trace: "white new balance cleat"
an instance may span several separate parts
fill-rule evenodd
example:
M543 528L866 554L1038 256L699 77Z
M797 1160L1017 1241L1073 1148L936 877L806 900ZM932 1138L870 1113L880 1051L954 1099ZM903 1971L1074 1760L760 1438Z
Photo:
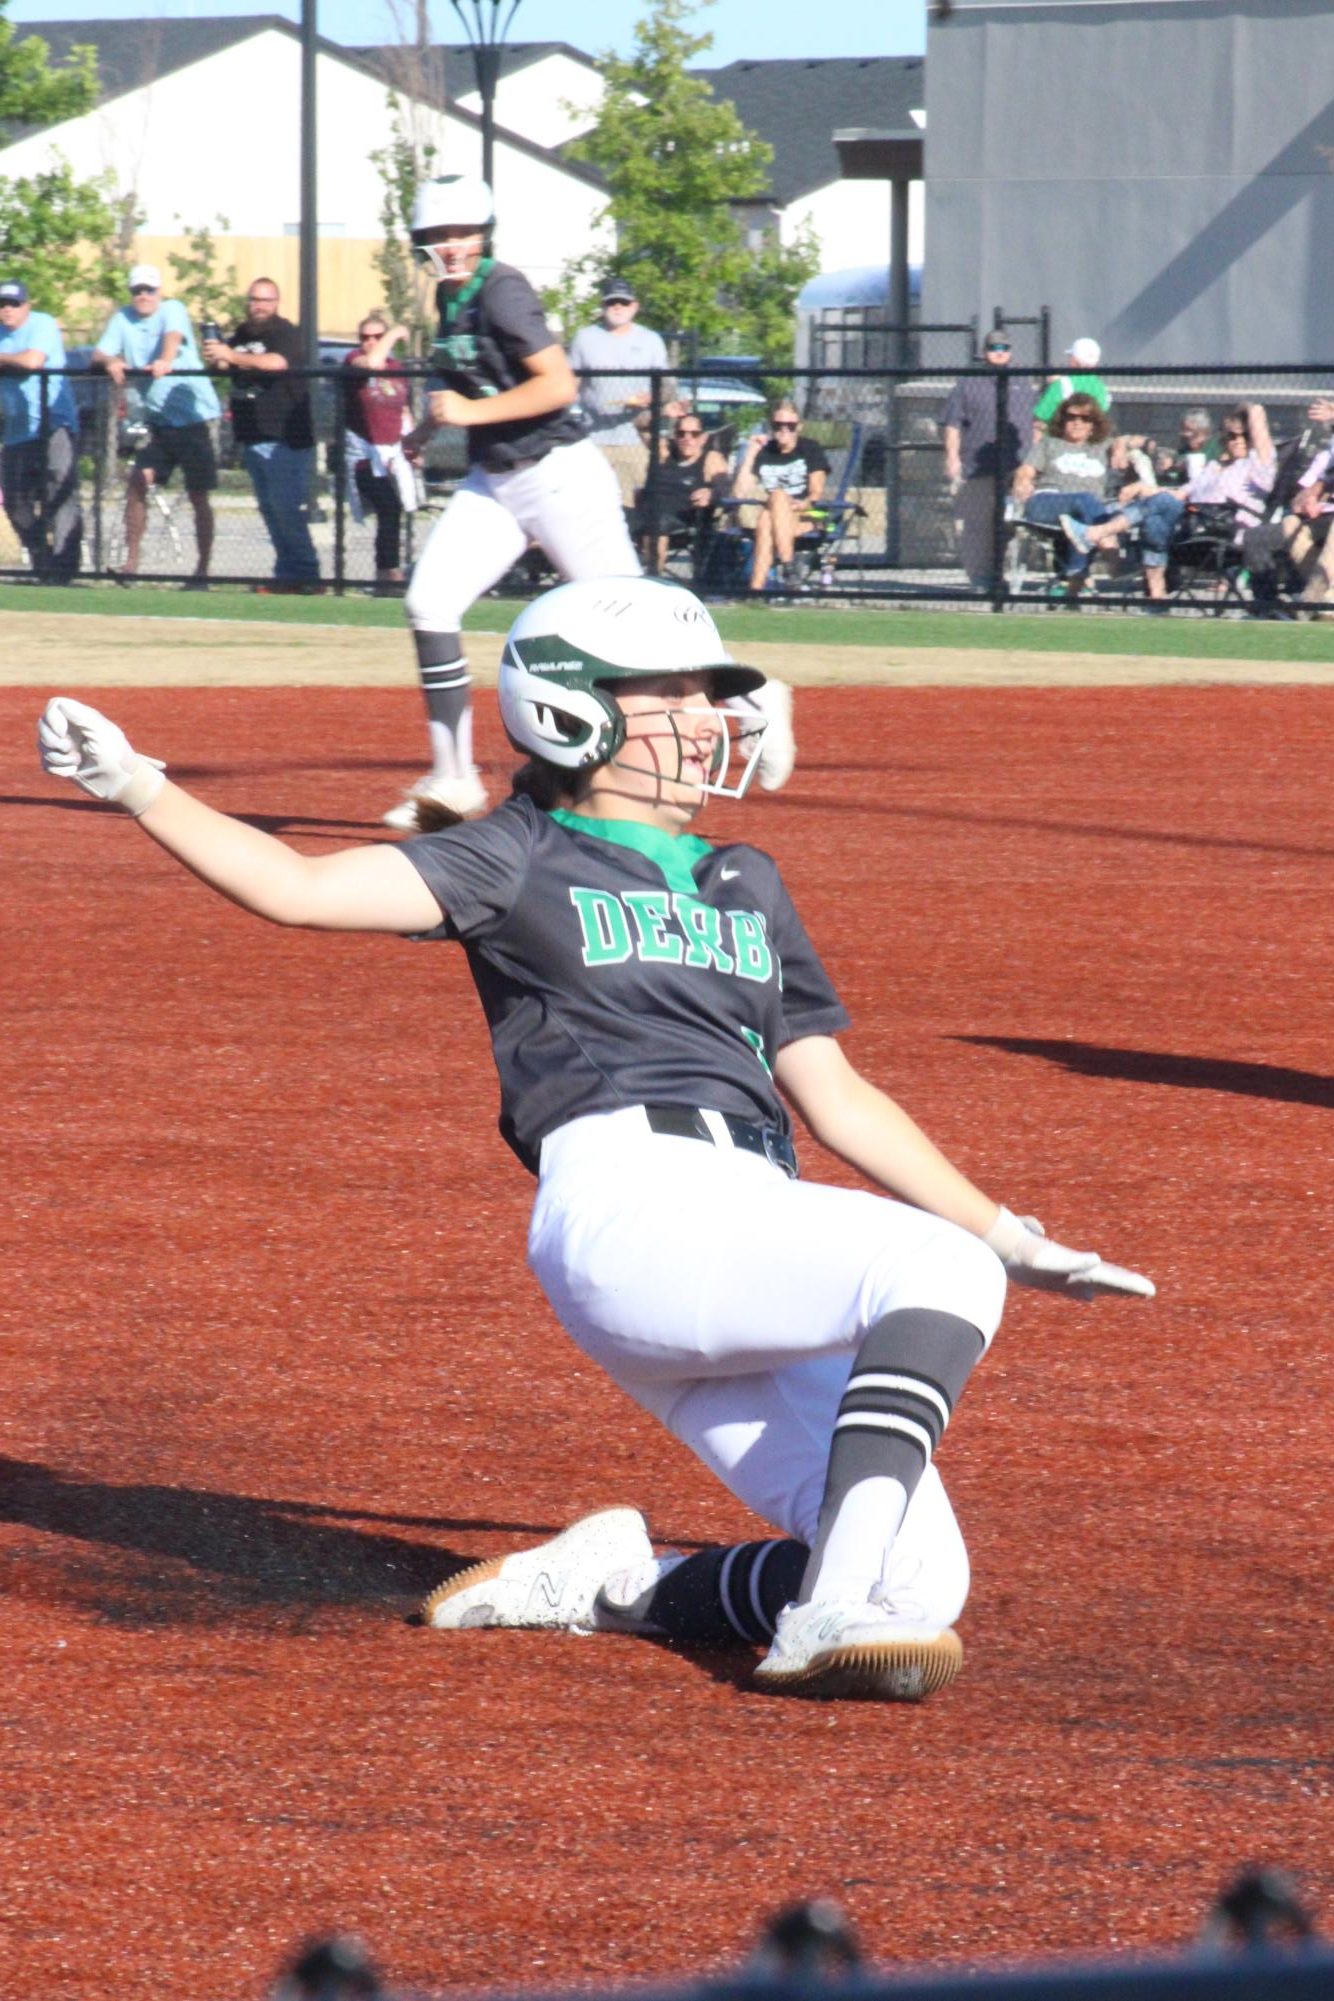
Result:
M488 794L475 768L469 775L459 778L436 778L429 774L411 788L400 803L384 814L382 823L397 830L413 832L430 831L434 825L448 824L453 820L475 817L487 810Z
M963 1647L953 1628L928 1625L895 1611L890 1604L861 1602L792 1604L781 1613L770 1651L755 1670L755 1685L765 1691L817 1698L855 1698L915 1702L952 1681L962 1667Z
M771 791L779 789L789 780L795 765L796 751L793 723L793 696L791 688L781 680L767 679L749 698L763 713L768 722L757 763L757 774L761 788Z
M591 1514L541 1546L477 1564L443 1583L426 1600L421 1611L424 1624L446 1630L496 1627L595 1631L594 1602L604 1581L615 1572L637 1569L653 1556L643 1517L634 1509L622 1507Z

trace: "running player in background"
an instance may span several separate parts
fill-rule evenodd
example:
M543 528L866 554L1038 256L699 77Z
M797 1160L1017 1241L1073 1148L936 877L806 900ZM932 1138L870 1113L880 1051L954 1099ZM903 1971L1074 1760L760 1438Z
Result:
M211 809L167 781L104 716L66 697L49 704L38 730L45 768L130 811L156 842L231 901L278 924L462 942L490 1027L501 1088L501 1133L538 1182L528 1260L569 1337L781 1537L683 1557L655 1555L639 1512L622 1506L585 1520L543 1548L493 1560L448 1581L427 1602L429 1625L598 1627L692 1643L769 1642L756 1685L775 1692L913 1699L953 1679L963 1655L952 1625L968 1593L967 1553L932 1459L956 1402L998 1326L1006 1277L1070 1294L1153 1293L1148 1280L1057 1244L986 1196L946 1160L900 1108L854 1070L835 1039L848 1020L769 856L745 844L713 848L688 831L707 796L744 793L760 744L730 703L762 680L726 654L708 610L684 588L654 580L613 578L558 587L526 607L508 635L498 695L509 740L528 757L508 802L485 818L408 840L313 857ZM786 1098L823 1144L897 1199L799 1181Z
M577 406L577 380L526 276L489 255L495 207L489 184L473 176L447 175L426 182L417 195L411 234L415 254L437 277L438 334L432 350L440 374L428 398L428 416L406 442L414 450L441 426L460 425L467 433L469 470L414 564L405 604L415 641L432 753L432 768L384 818L393 827L414 831L440 811L468 816L484 810L487 796L474 762L471 683L461 633L464 613L536 543L564 579L639 575L640 563L629 535L616 476L588 435L589 424ZM793 763L790 691L775 682L762 690L758 703L773 721L761 781L771 789L786 781Z

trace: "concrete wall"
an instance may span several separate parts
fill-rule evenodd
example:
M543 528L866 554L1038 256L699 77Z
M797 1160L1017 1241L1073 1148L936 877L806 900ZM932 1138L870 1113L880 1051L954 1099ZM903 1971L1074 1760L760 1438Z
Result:
M1295 362L1334 357L1334 15L1329 0L956 0L951 15L928 30L926 319L954 321L999 305L1020 313L1051 305L1056 347L1083 332L1100 337L1109 363Z

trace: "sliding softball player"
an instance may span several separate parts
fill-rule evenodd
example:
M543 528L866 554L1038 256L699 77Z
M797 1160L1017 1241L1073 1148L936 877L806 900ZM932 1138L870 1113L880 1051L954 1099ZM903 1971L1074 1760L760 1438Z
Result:
M761 742L729 705L761 680L725 652L708 610L684 588L641 577L562 585L525 608L508 635L499 675L500 712L511 741L527 760L506 803L487 816L408 840L313 857L212 810L170 783L105 717L66 697L50 703L39 730L45 768L128 810L158 844L232 901L281 925L394 933L462 945L489 1023L501 1090L501 1133L537 1182L528 1259L569 1338L777 1532L765 1541L681 1557L656 1554L635 1508L606 1509L538 1549L497 1558L446 1582L427 1603L429 1625L599 1627L701 1644L729 1636L767 1646L755 1683L767 1692L914 1699L953 1679L962 1657L953 1624L968 1590L967 1554L933 1460L954 1408L998 1325L1006 1277L1074 1295L1153 1292L1148 1280L1052 1242L976 1188L844 1055L837 1039L847 1018L770 857L747 844L712 848L689 829L709 795L745 792ZM886 1195L800 1181L788 1103L816 1135Z

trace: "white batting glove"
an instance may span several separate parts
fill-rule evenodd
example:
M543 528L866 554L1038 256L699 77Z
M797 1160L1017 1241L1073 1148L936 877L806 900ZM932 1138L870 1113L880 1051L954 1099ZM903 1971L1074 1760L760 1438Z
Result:
M1108 1293L1151 1298L1157 1290L1149 1279L1127 1268L1104 1262L1097 1253L1071 1250L1048 1238L1040 1222L1031 1217L1019 1218L1003 1207L984 1241L1003 1261L1009 1278L1015 1283L1088 1301Z
M72 780L96 798L114 804L138 818L156 799L164 781L162 762L136 754L121 729L93 707L66 696L51 699L39 722L37 735L42 767L51 775Z

